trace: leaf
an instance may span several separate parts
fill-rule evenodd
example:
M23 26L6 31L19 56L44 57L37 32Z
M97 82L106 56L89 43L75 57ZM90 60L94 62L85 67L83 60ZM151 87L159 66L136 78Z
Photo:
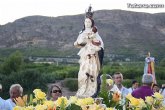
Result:
M67 110L81 110L83 109L79 106L75 104L73 104L69 105L66 109Z

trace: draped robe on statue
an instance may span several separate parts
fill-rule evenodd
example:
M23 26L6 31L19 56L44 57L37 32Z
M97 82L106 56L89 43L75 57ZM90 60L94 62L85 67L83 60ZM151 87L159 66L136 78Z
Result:
M151 74L153 76L154 82L154 83L158 83L156 82L155 71L154 66L155 60L154 62L155 58L153 57L146 57L145 60L144 73L145 74Z
M78 75L78 90L76 96L81 97L89 97L93 95L96 91L97 89L97 77L99 73L100 69L100 64L98 54L98 52L101 48L99 43L100 41L97 36L99 36L97 32L95 35L95 40L87 38L87 34L89 30L87 32L86 30L79 34L79 35L77 39L74 44L77 47L81 48L78 54L80 56L80 60L79 61L80 67ZM84 46L81 45L84 44Z

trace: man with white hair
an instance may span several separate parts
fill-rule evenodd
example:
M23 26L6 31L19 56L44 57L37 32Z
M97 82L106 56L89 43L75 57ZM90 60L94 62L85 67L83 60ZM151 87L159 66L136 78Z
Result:
M153 94L153 90L152 92L151 86L154 81L153 76L150 74L144 74L142 78L142 81L143 85L139 88L135 90L132 92L132 96L136 98L143 98L141 99L145 100L145 97L148 96L152 96Z
M12 85L11 85L9 93L10 94L10 98L5 101L5 110L13 110L13 108L17 105L14 103L14 99L18 97L22 96L23 92L23 89L20 84L14 84Z
M0 96L0 110L3 110L4 108L4 102L5 102ZM0 83L0 92L2 92L2 85Z

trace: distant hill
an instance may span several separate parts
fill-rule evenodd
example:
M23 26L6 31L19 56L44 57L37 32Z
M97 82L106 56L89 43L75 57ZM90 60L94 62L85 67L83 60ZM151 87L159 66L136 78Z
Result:
M133 12L120 10L101 10L95 12L94 17L95 23L98 28L98 31L103 40L105 44L105 49L106 55L112 54L129 55L138 55L143 56L149 51L156 56L165 56L164 52L165 50L165 13L150 14L148 13ZM43 48L54 49L60 52L65 51L68 53L65 55L75 55L79 50L73 47L73 43L76 39L80 30L81 30L83 26L84 16L83 14L79 14L81 15L69 16L52 17L38 16L30 16L19 19L11 23L4 25L0 25L0 48L25 48L30 46L39 48Z

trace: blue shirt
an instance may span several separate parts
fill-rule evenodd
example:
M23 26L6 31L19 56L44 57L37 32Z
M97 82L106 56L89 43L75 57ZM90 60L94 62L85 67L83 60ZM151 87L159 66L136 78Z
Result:
M5 99L4 101L0 96L0 110L4 110Z
M13 108L17 105L11 100L13 99L7 99L5 102L5 110L13 110Z

